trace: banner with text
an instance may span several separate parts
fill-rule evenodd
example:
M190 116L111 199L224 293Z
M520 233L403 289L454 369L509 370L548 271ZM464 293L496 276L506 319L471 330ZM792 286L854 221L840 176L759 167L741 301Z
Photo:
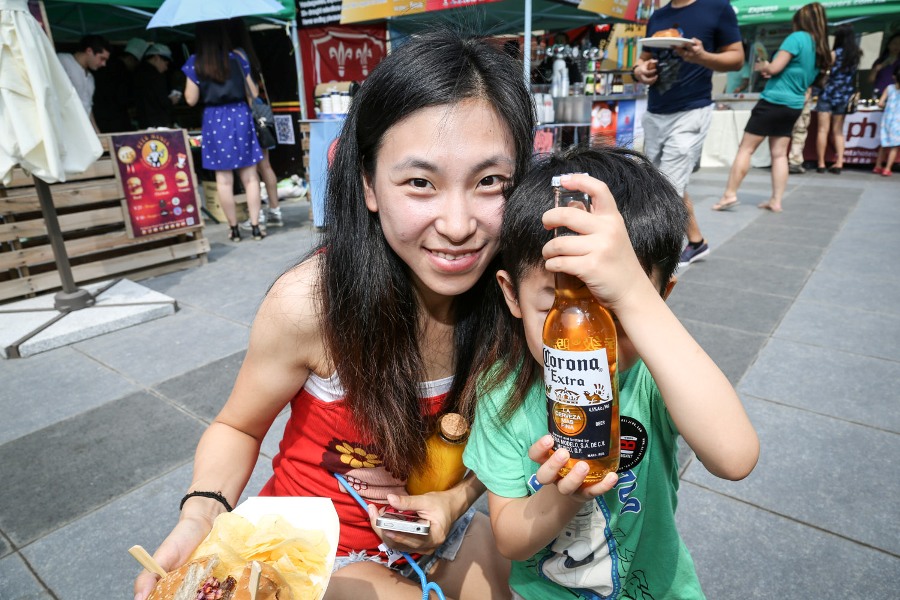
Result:
M499 1L497 0L344 0L342 4L340 24L349 24L417 14L448 9L459 8Z
M297 0L297 11L298 25L301 27L319 27L325 25L340 23L342 4L342 0Z

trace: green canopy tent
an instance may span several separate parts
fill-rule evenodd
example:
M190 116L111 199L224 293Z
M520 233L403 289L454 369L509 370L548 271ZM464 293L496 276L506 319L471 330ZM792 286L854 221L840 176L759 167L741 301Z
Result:
M134 37L168 43L189 41L194 38L193 29L190 25L167 28L146 29L148 22L158 8L163 4L163 0L44 0L47 17L55 44L73 42L88 34L99 34L113 41L124 41ZM298 80L300 103L304 105L302 66L300 61L294 0L278 0L284 8L277 13L247 18L249 23L267 22L280 26L290 27L290 34Z
M732 5L737 15L739 25L754 25L790 22L795 12L808 2L794 0L732 0ZM825 8L829 22L834 23L839 21L868 19L883 20L884 16L890 15L895 19L900 17L900 0L819 0Z
M45 6L55 42L74 42L86 34L98 34L113 40L126 40L132 37L140 37L162 42L169 42L193 39L192 29L188 26L150 30L146 30L146 24L164 0L45 0ZM282 11L262 18L283 23L293 21L295 14L295 6L293 0L279 0L284 7Z

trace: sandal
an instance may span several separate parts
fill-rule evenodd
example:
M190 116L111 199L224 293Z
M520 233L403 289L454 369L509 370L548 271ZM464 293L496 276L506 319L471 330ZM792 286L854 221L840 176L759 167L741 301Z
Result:
M240 231L239 226L236 225L231 227L228 235L228 239L233 242L241 242L241 235Z
M827 170L833 174L840 175L843 168L839 167L833 166Z
M260 231L260 227L257 223L257 225L251 225L251 234L254 240L260 241L264 238L264 234Z
M711 208L712 210L717 211L723 211L730 210L740 205L740 201L735 198L731 200L721 199L715 204Z
M881 174L881 176L885 177L889 177L893 174L891 170L884 168L886 169L882 169Z
M769 202L759 203L758 208L768 210L774 213L780 213L784 210L779 206L778 208L774 208Z

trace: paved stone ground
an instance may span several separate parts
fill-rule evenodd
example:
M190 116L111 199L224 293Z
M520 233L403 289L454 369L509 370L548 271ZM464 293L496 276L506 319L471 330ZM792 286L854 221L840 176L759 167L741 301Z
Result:
M769 195L768 171L753 170L742 188L740 207L725 214L708 210L724 188L725 170L705 169L695 174L690 187L701 225L712 247L712 255L683 272L669 303L736 386L763 441L759 466L744 482L717 480L685 451L678 519L708 597L716 599L897 598L896 581L900 568L900 486L895 461L900 455L900 413L897 409L900 354L900 184L859 171L791 176L784 214L776 215L754 208ZM181 309L175 315L25 359L0 362L0 599L129 597L138 567L125 551L135 543L154 550L177 518L177 504L190 479L192 453L201 433L224 401L241 361L253 315L268 285L315 243L306 204L285 205L287 228L271 230L265 242L227 243L223 226L208 227L213 242L209 265L141 282L176 299ZM281 416L267 439L248 490L255 493L266 479L286 415Z

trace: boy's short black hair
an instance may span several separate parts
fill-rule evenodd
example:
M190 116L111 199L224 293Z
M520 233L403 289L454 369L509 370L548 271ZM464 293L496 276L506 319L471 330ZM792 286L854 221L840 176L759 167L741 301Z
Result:
M555 205L550 181L553 176L568 173L586 173L607 184L623 217L632 245L641 264L649 275L653 266L658 269L664 287L678 266L687 218L687 213L683 200L666 178L640 153L626 149L610 147L596 149L578 146L563 152L537 157L526 175L512 193L505 206L501 235L500 251L503 268L508 271L516 288L530 269L543 266L542 247L552 238L552 231L545 229L541 220L544 213Z
M687 212L682 198L665 177L642 154L629 150L611 147L595 149L575 147L564 152L538 157L507 200L502 221L500 250L502 267L509 273L517 293L522 280L533 268L544 268L542 248L552 238L552 231L544 229L542 215L555 204L550 178L567 173L587 173L607 185L615 199L637 257L648 275L656 268L660 276L661 293L677 268L687 219ZM499 320L492 354L497 357L499 364L483 381L482 391L487 392L512 376L512 386L499 417L500 421L508 419L522 403L532 385L541 378L541 370L537 362L531 359L524 330L520 321L506 311Z

